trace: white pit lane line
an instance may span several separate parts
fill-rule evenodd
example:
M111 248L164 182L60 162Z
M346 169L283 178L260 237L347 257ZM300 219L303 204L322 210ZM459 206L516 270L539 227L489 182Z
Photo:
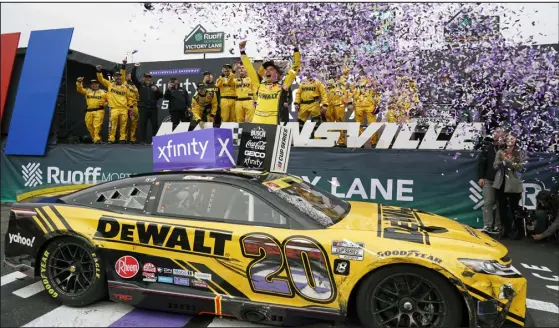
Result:
M559 314L559 307L555 304L550 302L546 302L537 300L530 299L526 299L526 305L528 309L537 310L552 313Z

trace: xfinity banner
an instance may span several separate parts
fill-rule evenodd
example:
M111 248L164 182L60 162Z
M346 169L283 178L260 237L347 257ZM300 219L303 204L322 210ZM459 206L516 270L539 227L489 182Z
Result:
M194 168L229 168L235 165L233 158L232 130L226 129L215 129L214 128L188 132L176 133L154 137L153 142L153 171L170 170L180 170Z
M476 228L482 226L482 210L483 200L481 187L477 185L477 164L479 152L469 151L393 150L291 148L289 156L289 173L299 176L318 187L346 200L383 203L389 205L412 207L444 216ZM152 146L122 145L101 148L97 145L58 145L49 147L45 157L6 156L4 152L0 155L0 171L1 197L3 202L14 202L17 195L42 188L74 184L101 183L127 177L131 174L151 172L154 164ZM536 195L542 190L557 187L559 172L559 154L537 153L529 155L528 162L522 176L524 191L521 203L532 211L536 206ZM168 157L179 153L178 140L171 143L158 144ZM221 151L221 143L214 146L214 156ZM236 150L228 147L233 157L238 155ZM197 144L196 151L200 154L202 146ZM196 144L204 139L196 137ZM209 142L205 152L211 151ZM183 145L179 150L184 152Z
M288 164L291 145L291 130L283 126L264 124L245 123L241 124L242 130L239 153L237 160L237 165L243 167L254 169L261 169L272 172L282 173L286 173Z

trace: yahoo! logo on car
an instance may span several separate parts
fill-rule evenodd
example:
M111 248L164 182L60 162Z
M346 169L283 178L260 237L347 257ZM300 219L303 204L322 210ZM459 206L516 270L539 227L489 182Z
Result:
M153 146L153 153L154 171L178 169L199 168L229 168L234 166L234 161L232 156L233 150L233 138L231 129L205 129L189 132L175 133L154 137Z

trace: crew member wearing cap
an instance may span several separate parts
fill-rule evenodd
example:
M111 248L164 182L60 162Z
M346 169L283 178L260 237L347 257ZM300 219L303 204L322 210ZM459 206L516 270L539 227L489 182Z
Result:
M137 69L140 65L140 63L136 63L131 72L132 81L137 88L139 93L139 100L138 104L140 129L140 139L144 144L149 142L147 131L147 123L150 122L151 126L152 137L156 135L159 126L158 121L158 110L157 105L158 101L163 95L157 86L152 81L152 76L148 73L144 73L142 81L140 82L137 77Z
M103 66L99 65L96 66L97 72L97 78L108 90L107 96L109 105L111 109L110 112L110 123L111 123L108 142L111 144L115 142L116 136L117 125L120 125L119 139L120 143L126 143L127 135L128 110L130 105L129 100L132 96L127 86L123 84L123 77L120 72L114 73L114 78L115 82L111 82L105 79L101 71Z
M194 118L191 122L191 127L193 122L198 123L203 121L206 122L213 122L217 113L218 107L217 96L213 92L208 90L205 83L198 84L196 95L195 93L192 99L192 113ZM204 116L206 108L210 108L210 111Z
M368 125L376 122L376 115L378 112L381 94L379 93L375 84L371 82L369 78L363 77L360 80L353 93L353 103L355 110L355 121L361 124L360 133L364 131L365 117ZM371 145L376 145L378 138L376 132L371 139Z
M129 107L128 114L129 118L127 130L129 134L129 140L132 144L137 142L136 135L139 117L138 103L139 101L139 92L137 88L133 83L131 74L126 75L126 70L123 68L120 72L123 76L127 76L126 80L124 83L128 88L130 92ZM123 67L126 65L126 61L123 61Z
M328 107L326 114L326 118L327 122L345 122L345 112L346 106L352 103L351 95L346 88L344 81L340 78L337 82L333 79L329 80L327 85ZM345 135L344 131L339 131L340 135L337 142L337 147L345 147Z
M297 47L294 48L294 61L283 83L280 85L281 77L281 70L271 61L263 63L265 71L263 82L261 82L255 69L245 51L246 41L241 41L240 46L241 60L247 71L256 92L256 105L255 112L252 123L275 124L289 121L289 110L287 106L284 106L291 86L295 79L300 69L300 63L301 59L299 51Z
M251 122L253 118L254 114L253 91L253 86L251 80L247 75L247 72L244 66L240 61L236 65L236 70L239 74L240 77L236 79L236 92L237 98L235 106L236 115L236 121L240 123Z
M236 122L235 115L235 105L237 97L236 93L236 89L235 76L232 65L228 64L224 64L222 70L222 75L216 80L216 85L219 91L221 97L220 102L220 110L221 108L220 117L223 122Z
M322 121L321 116L325 113L328 106L328 99L324 85L317 79L312 77L305 77L298 88L295 99L295 108L298 112L298 121L301 130L305 123L310 116L312 122L319 122L315 127L315 130Z
M105 90L99 89L99 83L96 79L90 80L90 88L83 88L83 77L79 77L77 80L76 85L78 93L84 95L86 100L86 106L85 123L87 128L94 143L98 144L102 143L100 133L104 117L105 110L105 106L107 102L107 94Z

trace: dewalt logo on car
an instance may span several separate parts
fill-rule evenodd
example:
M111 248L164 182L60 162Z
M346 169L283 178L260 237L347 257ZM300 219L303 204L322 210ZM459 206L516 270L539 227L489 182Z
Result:
M101 217L98 223L94 239L129 244L142 244L148 247L212 257L224 257L226 242L232 240L232 233L228 231L196 228L178 225L155 223L147 221L137 220L134 224L124 223L115 218L109 217Z

